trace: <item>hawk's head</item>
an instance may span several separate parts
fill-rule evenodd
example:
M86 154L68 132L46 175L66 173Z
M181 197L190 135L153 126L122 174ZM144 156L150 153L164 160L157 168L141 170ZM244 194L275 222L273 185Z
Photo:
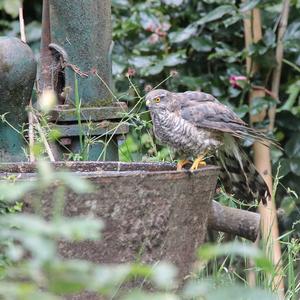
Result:
M153 112L154 111L159 111L163 110L174 111L176 106L175 97L173 97L173 93L170 92L166 90L160 89L156 89L158 90L153 90L148 93L145 98L146 102L146 106Z

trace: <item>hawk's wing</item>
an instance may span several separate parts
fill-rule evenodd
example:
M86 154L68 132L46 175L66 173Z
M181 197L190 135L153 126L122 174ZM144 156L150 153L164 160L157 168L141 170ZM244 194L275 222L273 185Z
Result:
M274 144L274 141L255 129L248 127L246 123L239 118L232 110L220 102L210 94L199 92L186 92L184 93L177 94L180 102L182 118L192 123L198 127L217 130L218 131L230 133L233 136L242 139L253 138L265 144L271 143Z

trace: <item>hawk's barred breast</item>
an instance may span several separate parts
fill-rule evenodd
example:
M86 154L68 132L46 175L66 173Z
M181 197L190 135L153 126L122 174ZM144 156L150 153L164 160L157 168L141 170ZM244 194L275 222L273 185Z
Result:
M208 151L214 150L222 144L220 140L217 138L218 136L214 131L204 130L193 125L185 120L179 115L175 113L163 113L159 114L153 114L152 119L153 119L154 131L155 135L161 143L165 144L169 146L181 154L185 154L186 158L190 156L196 157Z

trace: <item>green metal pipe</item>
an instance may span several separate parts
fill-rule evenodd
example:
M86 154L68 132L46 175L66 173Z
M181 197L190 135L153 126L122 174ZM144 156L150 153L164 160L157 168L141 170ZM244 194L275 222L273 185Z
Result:
M71 92L69 96L71 101L75 102L75 75L77 76L79 97L83 106L102 106L110 104L112 97L109 91L105 85L111 87L111 64L110 49L112 41L111 14L111 0L49 0L50 8L51 30L52 42L62 48L66 52L68 59L66 70L66 82L65 86L71 88ZM87 76L79 76L80 72L84 72ZM74 70L79 70L78 75ZM104 85L101 79L105 82Z
M29 46L17 38L5 37L0 37L0 113L1 117L0 122L0 162L24 161L27 160L24 150L27 146L22 130L22 126L27 122L27 116L26 107L29 103L36 75L36 62L32 51Z

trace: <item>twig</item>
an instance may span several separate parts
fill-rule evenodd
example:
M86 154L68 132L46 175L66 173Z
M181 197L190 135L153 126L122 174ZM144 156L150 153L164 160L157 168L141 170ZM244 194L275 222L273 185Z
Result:
M273 72L272 81L272 85L271 90L273 95L278 99L279 97L279 91L281 74L283 58L284 48L283 40L286 30L288 21L289 13L290 0L283 0L283 7L281 16L279 24L277 40L276 57L277 64ZM270 122L269 129L273 131L275 121L276 107L277 106L274 106L270 108L269 113L269 118Z

